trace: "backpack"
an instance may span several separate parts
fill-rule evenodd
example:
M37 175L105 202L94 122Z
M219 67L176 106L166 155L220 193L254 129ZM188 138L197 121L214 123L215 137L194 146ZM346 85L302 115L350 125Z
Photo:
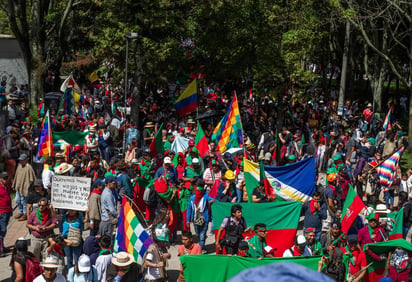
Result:
M32 281L43 273L41 268L40 263L35 257L31 257L26 259L25 272L25 281Z
M143 196L143 200L145 204L151 207L155 207L158 202L158 199L159 197L154 187L154 185L149 185L145 190Z

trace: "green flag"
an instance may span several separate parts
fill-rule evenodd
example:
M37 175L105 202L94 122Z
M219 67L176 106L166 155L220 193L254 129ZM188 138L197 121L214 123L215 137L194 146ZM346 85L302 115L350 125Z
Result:
M72 131L52 131L53 141L53 143L56 143L59 139L63 139L66 142L72 145L77 145L75 144L84 145L85 141L85 138L88 134L88 132Z
M162 131L163 123L162 123L150 145L149 146L150 151L151 149L151 153L152 157L157 157L158 154L164 155L164 150L162 138Z

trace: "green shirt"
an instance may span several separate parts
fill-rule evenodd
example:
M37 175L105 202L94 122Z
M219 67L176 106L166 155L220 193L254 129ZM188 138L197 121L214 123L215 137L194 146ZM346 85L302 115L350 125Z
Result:
M248 241L249 245L249 249L248 251L250 255L252 258L256 258L263 257L263 250L267 245L266 240L260 241L258 235L255 235Z

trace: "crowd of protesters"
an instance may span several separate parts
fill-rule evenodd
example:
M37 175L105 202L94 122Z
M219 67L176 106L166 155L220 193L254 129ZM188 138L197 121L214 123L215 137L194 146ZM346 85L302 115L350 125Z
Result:
M36 123L23 102L18 107L10 97L4 82L1 89L2 107L7 113L8 120L5 134L2 138L1 157L3 168L0 175L0 255L11 253L12 281L23 281L28 278L26 268L35 269L30 261L34 258L42 262L42 272L34 281L163 281L167 280L166 262L172 257L167 250L170 245L179 244L178 255L207 253L206 239L215 228L219 239L224 232L223 238L215 242L217 253L257 258L324 255L320 263L326 266L346 256L350 258L349 274L356 275L355 282L365 276L366 254L377 260L389 260L389 276L395 281L409 275L409 266L398 262L408 254L401 248L385 259L362 247L366 244L388 240L391 224L385 218L385 214L404 208L404 239L408 233L411 217L412 170L399 171L390 189L381 189L378 176L374 168L398 149L408 146L401 127L396 118L405 114L402 107L395 107L390 130L382 129L385 113L375 113L370 102L359 99L345 101L344 107L338 108L336 97L317 88L305 98L299 98L287 91L277 95L266 89L262 95L249 96L249 92L234 82L212 84L215 95L209 95L210 89L201 83L198 88L199 102L198 111L183 117L178 116L172 103L182 91L180 85L147 88L140 98L141 104L130 110L139 112L139 128L132 126L120 105L124 98L124 90L102 76L99 88L91 88L84 77L77 77L83 97L78 105L77 113L65 114L63 109L49 109L52 131L56 132L69 130L87 132L84 141L73 144L59 142L54 148L54 155L44 158L38 155L38 140L47 108L44 100L39 101ZM281 254L266 243L267 230L264 222L249 227L242 215L242 205L234 204L220 226L211 226L211 206L214 201L240 203L248 201L243 170L244 157L255 162L261 161L266 165L286 165L310 157L315 157L318 179L312 199L303 205L303 234L296 236L294 245ZM123 195L127 198L150 227L155 243L148 250L141 265L136 264L133 256L124 252L112 254L117 219ZM91 178L92 184L87 212L56 209L50 203L53 175L60 175ZM244 141L241 152L236 154L219 152L212 138L213 129L225 112L234 91L238 94ZM368 216L362 217L346 236L342 234L340 221L343 205L351 184L370 210ZM14 216L17 221L25 221L29 233L28 237L18 239L12 251L3 245L11 212L11 190L15 191L18 213ZM208 140L209 150L202 158L194 145L198 124L195 118L203 116L199 121ZM262 184L253 190L252 203L273 202L276 197L266 194ZM154 155L149 147L161 125L164 154ZM171 145L177 136L189 138L188 148L178 154L172 151ZM257 234L247 242L243 240L242 233L251 229ZM146 189L154 189L156 196L149 202L144 196ZM89 236L84 241L82 232L88 232ZM182 271L177 279L185 281ZM333 276L337 280L346 279L339 276ZM133 103L129 98L128 107Z

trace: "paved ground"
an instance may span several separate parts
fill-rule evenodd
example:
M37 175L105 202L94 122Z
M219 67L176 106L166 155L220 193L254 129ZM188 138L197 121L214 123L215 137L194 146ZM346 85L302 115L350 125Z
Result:
M21 222L17 221L13 218L11 218L8 227L8 231L5 240L5 246L9 247L13 246L16 240L20 237L24 237L28 234L26 226L26 222ZM169 251L172 256L171 260L169 260L167 269L171 281L176 281L180 270L180 262L177 256L177 251L178 245L170 247ZM9 266L10 260L11 255L7 255L9 256L0 259L0 282L9 281L11 275L11 271ZM209 235L206 241L207 245L206 248L211 254L214 250L214 239ZM89 231L84 232L85 237L89 236L88 235ZM180 232L178 232L178 238L180 241ZM195 234L194 230L191 231Z

